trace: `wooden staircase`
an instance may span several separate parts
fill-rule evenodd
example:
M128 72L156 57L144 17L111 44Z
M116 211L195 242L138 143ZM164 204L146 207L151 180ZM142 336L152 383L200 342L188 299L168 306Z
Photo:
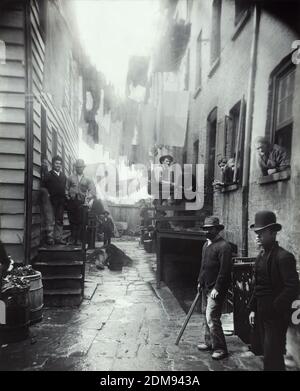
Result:
M73 246L55 245L57 246L47 246L39 248L38 256L34 265L35 269L42 273L42 277L44 292L44 305L50 307L79 306L83 298L84 290L84 281L85 269L86 253L81 247Z

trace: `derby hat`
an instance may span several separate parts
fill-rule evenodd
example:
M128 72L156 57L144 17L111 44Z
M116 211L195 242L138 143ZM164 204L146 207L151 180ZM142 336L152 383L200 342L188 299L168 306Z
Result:
M85 163L83 159L77 159L75 163L75 167L86 167Z
M271 211L264 210L264 211L257 212L255 215L255 220L254 224L250 225L250 229L256 231L260 231L266 228L268 228L273 227L276 231L280 231L282 227L281 224L277 223L276 218L276 214Z
M214 216L208 216L210 217L206 217L204 223L203 228L207 228L216 227L220 229L220 230L224 229L224 225L220 224L219 219L218 217Z
M175 160L174 159L171 155L164 155L160 157L159 160L160 164L162 164L165 159L169 159L171 163Z

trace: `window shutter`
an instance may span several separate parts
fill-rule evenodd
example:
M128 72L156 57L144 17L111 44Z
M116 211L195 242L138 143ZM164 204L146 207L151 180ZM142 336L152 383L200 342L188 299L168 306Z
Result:
M225 157L228 159L232 157L233 157L232 145L233 129L233 120L230 116L226 115L225 118Z
M234 175L233 182L241 181L242 177L243 163L243 151L244 137L245 119L245 115L246 107L244 95L241 101L238 128L238 133L237 138L235 155L236 157Z
M217 127L217 132L216 149L215 170L215 179L222 181L221 171L218 165L218 161L225 156L225 124L224 120L222 120L218 122Z

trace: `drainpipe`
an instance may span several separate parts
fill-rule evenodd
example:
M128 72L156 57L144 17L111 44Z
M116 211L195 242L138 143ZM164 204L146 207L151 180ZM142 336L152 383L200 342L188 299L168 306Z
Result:
M257 55L260 20L260 14L261 14L259 5L256 3L253 10L253 31L250 61L250 70L248 83L247 100L246 118L245 133L244 154L243 174L242 189L242 256L248 256L248 235L249 213L249 184L250 170L251 148L251 143L252 129L254 105L255 87L255 80L257 64Z

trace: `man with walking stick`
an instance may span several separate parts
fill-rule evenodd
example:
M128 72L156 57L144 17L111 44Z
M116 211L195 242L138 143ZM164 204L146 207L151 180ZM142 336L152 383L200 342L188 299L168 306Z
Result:
M219 223L219 219L216 216L206 217L203 228L206 232L207 240L202 249L202 259L200 271L198 279L198 292L202 291L202 311L205 315L205 340L197 346L200 351L212 351L212 359L219 360L228 356L228 352L221 321L222 309L231 280L232 260L232 252L230 244L221 237L219 233L224 229L223 225Z

